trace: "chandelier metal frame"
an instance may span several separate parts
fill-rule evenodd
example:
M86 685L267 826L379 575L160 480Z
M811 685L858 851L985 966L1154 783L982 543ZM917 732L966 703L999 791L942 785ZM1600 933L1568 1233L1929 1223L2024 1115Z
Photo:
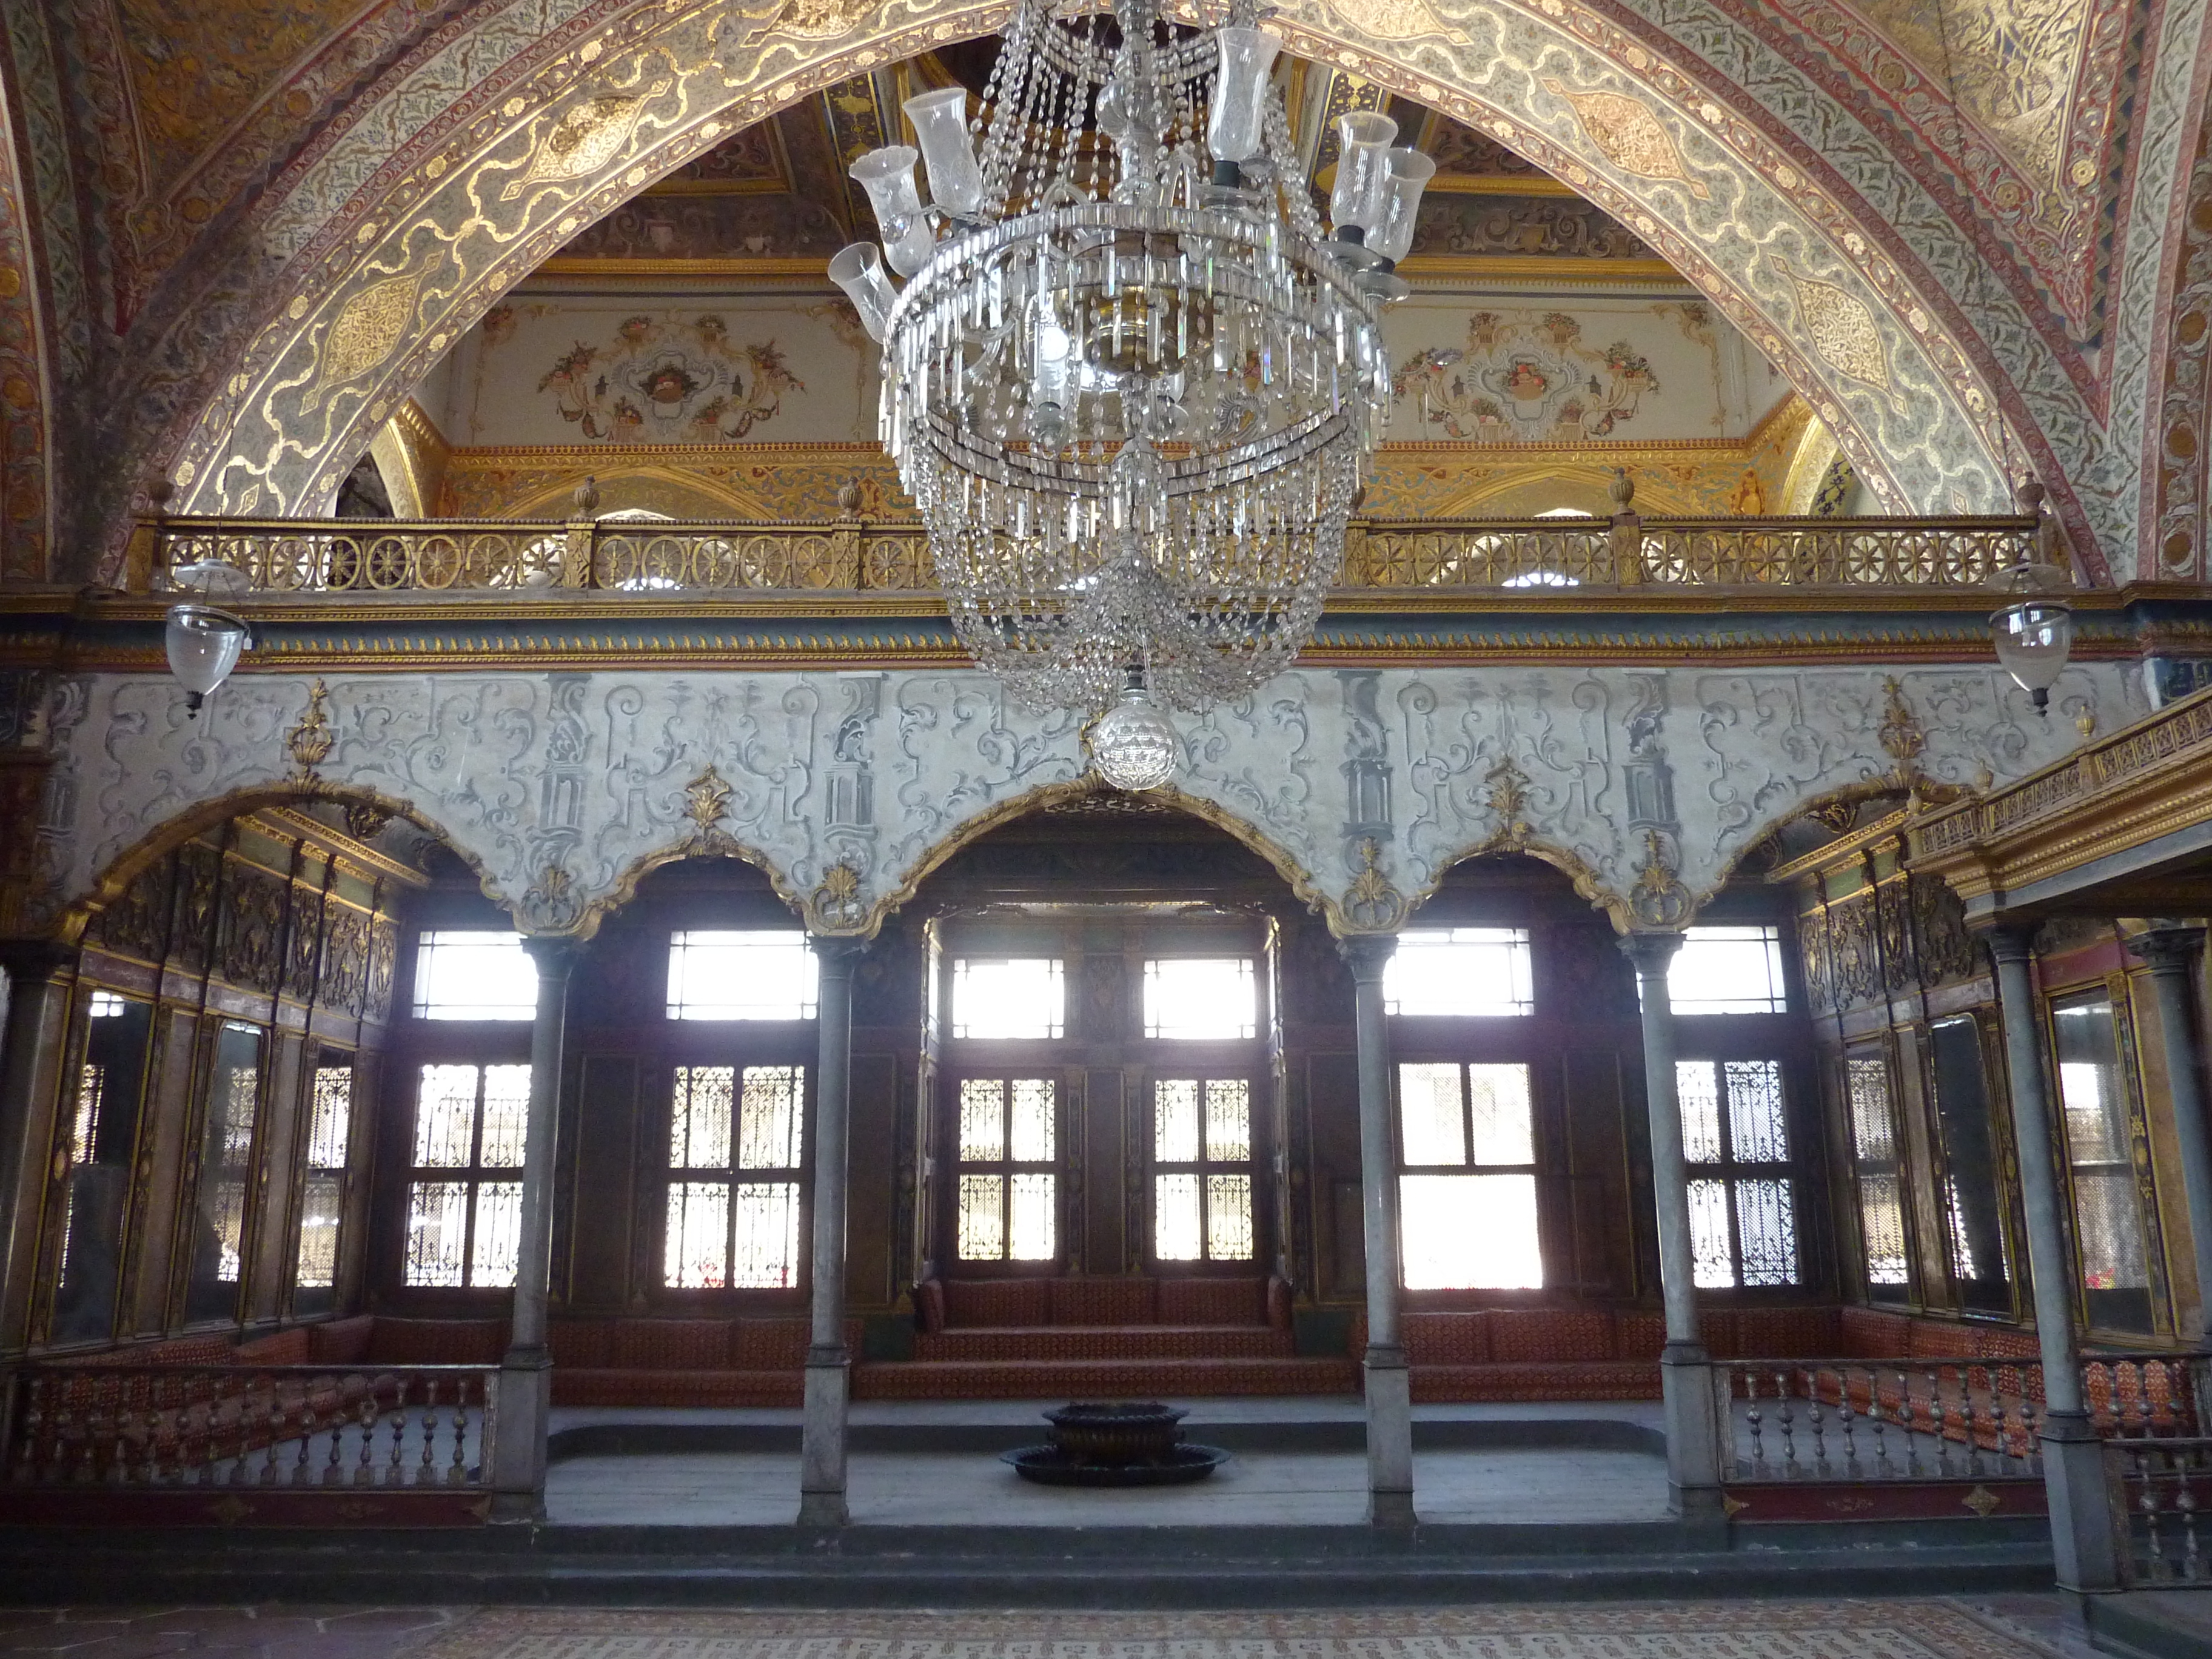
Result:
M1331 236L1323 232L1270 76L1279 42L1259 30L1251 0L1237 0L1225 22L1189 33L1162 18L1157 1L1019 0L975 118L957 86L907 100L919 147L884 146L854 162L884 237L844 249L830 268L884 349L880 435L922 514L956 631L976 659L1033 707L1113 710L1124 728L1158 701L1191 710L1244 694L1295 659L1341 570L1346 524L1389 407L1389 374L1379 313L1407 290L1395 274L1432 161L1392 143L1395 124L1371 112L1343 117ZM915 172L919 155L937 201L923 204ZM911 279L894 290L884 265Z

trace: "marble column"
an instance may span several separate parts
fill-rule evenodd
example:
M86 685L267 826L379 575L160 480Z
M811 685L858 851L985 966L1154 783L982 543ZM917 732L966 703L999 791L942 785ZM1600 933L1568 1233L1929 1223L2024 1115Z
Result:
M1382 984L1384 970L1397 945L1394 935L1359 935L1340 940L1339 950L1352 969L1354 984L1368 1336L1364 1363L1369 1483L1368 1519L1377 1527L1409 1528L1414 1525L1409 1375L1400 1333L1401 1244L1397 1170L1391 1124L1389 1043Z
M1632 933L1620 942L1638 972L1650 1158L1667 1337L1661 1358L1663 1409L1667 1437L1670 1506L1684 1520L1712 1522L1723 1519L1721 1469L1725 1442L1723 1407L1698 1324L1684 1143L1677 1084L1675 1039L1668 975L1671 962L1683 942L1680 933Z
M0 1052L0 1353L21 1351L28 1339L27 1323L38 1263L40 1207L58 1108L59 1075L66 1038L70 981L78 956L75 948L39 941L0 944L0 963L9 981L7 1019Z
M501 1361L493 1468L494 1519L542 1519L552 1361L546 1342L550 1260L550 1229L567 996L571 974L582 949L581 941L568 937L529 937L522 941L538 968L538 999L531 1044L531 1075L509 1346Z
M2002 926L1991 930L1986 942L1996 971L2044 1383L2045 1406L2040 1437L2058 1585L2079 1593L2118 1588L2116 1540L2109 1510L2102 1451L2086 1405L2073 1321L2074 1295L2035 989L2032 975L2032 927Z
M799 1525L838 1528L848 1523L847 1437L851 1359L844 1336L853 977L867 941L846 938L817 937L811 940L819 963L811 1275L811 1340L805 1364Z
M2203 960L2206 935L2203 928L2161 923L2131 942L2130 950L2149 966L2159 1011L2161 1041L2190 1225L2198 1291L2198 1314L2196 1329L2180 1334L2206 1352L2212 1352L2212 1133L2208 1133L2199 1049L2192 1015L2191 966Z

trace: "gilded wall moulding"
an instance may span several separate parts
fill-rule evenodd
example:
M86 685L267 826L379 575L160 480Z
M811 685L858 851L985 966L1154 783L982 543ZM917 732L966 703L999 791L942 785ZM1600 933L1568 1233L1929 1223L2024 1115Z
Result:
M295 264L292 297L222 369L222 390L197 411L173 469L189 505L291 513L328 489L365 434L502 289L581 226L665 171L799 94L914 50L992 26L999 9L890 3L836 14L820 36L760 26L727 78L716 66L718 9L684 3L605 27L588 64L573 47L450 144L411 141L398 154L352 160L358 140L337 134L271 208L263 245L280 258L318 247L317 262ZM1891 501L1947 510L1998 507L2006 496L1994 410L1971 365L1988 359L1979 343L1948 337L1941 293L1916 291L1879 223L1858 224L1820 168L1785 156L1731 112L1741 97L1697 63L1622 38L1604 14L1561 3L1453 15L1449 30L1388 40L1313 0L1280 19L1291 47L1442 107L1560 173L1694 278L1787 372L1838 433L1856 468ZM1799 348L1792 292L1766 255L1863 304L1880 331L1892 382L1887 396ZM405 272L422 278L410 332L377 365L339 384L322 361L331 324L367 286ZM586 102L619 94L640 99L635 125L605 161L586 177L547 180L507 202L501 193ZM1637 102L1672 145L1687 184L1629 174L1598 144L1565 99L1541 89L1547 76L1581 97L1601 93ZM377 194L356 193L374 173Z
M581 672L235 677L195 721L166 676L103 674L65 679L44 748L54 757L31 906L61 927L162 850L234 811L307 794L401 811L452 845L529 932L588 933L649 868L690 855L747 858L817 931L868 934L955 850L994 824L1097 787L1085 775L1076 720L1027 714L975 672ZM1677 926L1720 885L1740 855L1813 801L1887 775L1883 676L1863 668L1711 672L1560 668L1298 671L1181 725L1188 761L1168 803L1217 824L1261 855L1342 933L1395 930L1461 859L1484 850L1522 852L1554 863L1619 924ZM1987 763L2008 780L2065 754L2071 726L2039 720L1993 667L1907 669L1895 676L1926 720L1925 773L1963 782ZM2140 706L2137 678L2125 665L2069 667L2060 688L2121 723ZM320 760L304 776L284 740L319 715Z

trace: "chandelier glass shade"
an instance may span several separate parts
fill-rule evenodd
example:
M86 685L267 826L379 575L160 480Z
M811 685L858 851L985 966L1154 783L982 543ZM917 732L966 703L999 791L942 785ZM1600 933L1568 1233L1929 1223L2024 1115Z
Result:
M1395 127L1383 116L1346 118L1329 236L1322 230L1270 76L1279 43L1243 15L1204 31L1165 23L1152 0L1117 0L1110 13L1019 0L974 119L962 87L927 92L904 106L918 143L871 151L851 169L874 206L883 240L842 250L830 269L884 348L881 435L922 516L957 633L978 662L1037 708L1127 707L1127 690L1191 710L1240 695L1286 666L1310 635L1342 565L1345 526L1388 405L1389 374L1378 310L1406 290L1391 269L1409 243L1428 158L1390 147ZM922 202L916 160L926 165L931 201Z

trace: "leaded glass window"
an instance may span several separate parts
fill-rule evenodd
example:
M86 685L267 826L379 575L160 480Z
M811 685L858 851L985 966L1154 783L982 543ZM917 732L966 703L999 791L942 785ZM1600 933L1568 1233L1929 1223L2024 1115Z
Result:
M2051 1016L2066 1152L2072 1190L2079 1269L2091 1325L2100 1328L2147 1332L2151 1328L2150 1271L2141 1192L2134 1165L2131 1101L2121 1063L2114 1006L2102 991L2053 1004Z
M458 1021L528 1021L536 1018L538 970L518 934L508 932L474 931L425 931L418 939L412 1011L417 1018Z
M349 1060L326 1055L314 1068L311 1079L295 1284L299 1290L328 1290L335 1287L351 1121L353 1070Z
M1685 930L1684 942L1668 965L1668 981L1669 1002L1676 1015L1780 1013L1787 1012L1784 965L1778 927L1769 925L1696 927Z
M799 1284L805 1071L801 1066L680 1066L673 1069L663 1283L677 1289L789 1289Z
M1869 1290L1875 1300L1899 1300L1909 1279L1901 1162L1898 1152L1889 1065L1878 1047L1849 1050L1844 1059L1845 1098L1852 1139L1852 1167L1856 1187L1863 1267Z
M1386 1012L1394 1016L1424 1018L1516 1017L1534 1013L1533 960L1529 932L1523 928L1458 927L1402 932L1385 969L1383 982Z
M1781 1065L1771 1060L1678 1060L1677 1086L1689 1179L1689 1203L1694 1283L1700 1288L1782 1286L1802 1283L1795 1201L1796 1193Z
M515 1279L531 1074L528 1065L428 1064L418 1070L403 1282L411 1286L510 1288Z
M187 1294L186 1317L193 1321L235 1318L246 1252L249 1198L252 1192L258 1123L264 1033L259 1027L227 1021L218 1030L206 1087L196 1208L193 1267Z
M1050 1078L969 1077L960 1080L957 1097L956 1196L956 1254L962 1261L1053 1261L1058 1257L1058 1090Z
M1057 958L957 958L953 964L951 1004L951 1037L962 1040L1053 1040L1064 1036L1066 1014L1064 966Z
M1984 1061L1980 1024L1972 1014L1933 1022L1929 1031L1930 1074L1944 1169L1945 1217L1952 1273L1965 1310L2008 1315L2013 1310L2012 1270L2001 1152L2002 1127L1993 1118Z
M1401 1226L1403 1283L1408 1290L1540 1288L1545 1280L1538 1217L1531 1073L1527 1064L1405 1063L1398 1066Z
M1152 1086L1153 1255L1159 1261L1250 1261L1255 1255L1252 1085L1243 1078L1157 1079Z

